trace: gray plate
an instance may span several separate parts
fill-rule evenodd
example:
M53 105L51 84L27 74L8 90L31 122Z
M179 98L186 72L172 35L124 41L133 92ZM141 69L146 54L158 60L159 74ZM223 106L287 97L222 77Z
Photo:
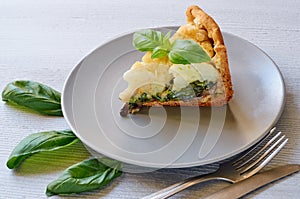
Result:
M143 55L132 47L132 32L118 37L104 44L85 57L72 71L65 83L62 99L63 113L70 127L82 142L95 151L109 157L131 164L148 167L160 168L164 167L177 168L195 166L216 162L234 155L248 148L262 138L272 126L276 123L280 116L284 105L285 95L284 83L278 67L274 63L264 52L254 45L247 41L231 34L223 33L228 52L230 68L235 92L234 97L228 106L207 108L185 107L158 107L145 110L138 114L124 118L118 116L122 104L118 98L119 93L128 85L122 79L122 75L135 61L140 59ZM164 31L167 28L158 28Z

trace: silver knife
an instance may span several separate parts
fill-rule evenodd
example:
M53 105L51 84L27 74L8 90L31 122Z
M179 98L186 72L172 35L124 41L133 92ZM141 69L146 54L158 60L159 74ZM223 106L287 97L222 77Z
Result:
M245 195L246 194L251 192L262 186L279 179L296 172L300 170L300 165L298 164L287 164L289 165L280 166L257 174L249 178L228 186L210 195L203 198L201 199L235 199Z

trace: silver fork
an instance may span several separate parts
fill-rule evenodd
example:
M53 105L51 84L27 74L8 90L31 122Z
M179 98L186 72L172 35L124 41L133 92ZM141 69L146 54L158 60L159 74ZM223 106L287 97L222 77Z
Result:
M143 198L144 199L162 199L167 198L187 188L199 183L208 181L213 180L221 180L226 181L231 183L235 183L242 180L250 177L255 174L263 168L283 147L287 143L288 139L280 132L275 133L276 127L274 127L260 142L255 145L243 155L223 163L219 164L219 169L214 172L189 178L181 182L172 185L157 192Z

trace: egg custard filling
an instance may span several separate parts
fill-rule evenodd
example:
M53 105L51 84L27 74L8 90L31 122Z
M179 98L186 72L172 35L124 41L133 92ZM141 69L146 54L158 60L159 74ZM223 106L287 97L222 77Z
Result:
M214 88L219 77L219 73L212 62L208 62L187 64L170 64L164 59L156 59L155 62L149 62L150 52L143 57L142 62L137 62L132 66L130 70L126 71L123 76L123 79L128 82L128 87L124 91L120 93L119 97L123 102L128 104L129 113L134 113L139 111L143 103L153 101L166 102L172 100L181 100L186 101L203 95L209 92L209 90Z

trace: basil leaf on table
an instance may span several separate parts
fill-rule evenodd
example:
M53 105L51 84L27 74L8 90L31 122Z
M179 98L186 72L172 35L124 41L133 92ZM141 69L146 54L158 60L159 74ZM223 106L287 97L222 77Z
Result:
M62 175L52 182L47 186L46 195L50 196L62 194L68 194L79 193L87 191L95 190L103 187L122 174L121 170L121 164L117 161L109 159L109 166L94 158L95 159L90 159L76 164L70 167L62 173ZM106 164L107 160L104 161Z
M38 112L42 114L54 116L63 116L61 108L61 94L57 91L47 86L37 82L29 81L19 80L10 83L6 86L2 93L2 100L25 107Z
M64 130L62 131L52 131L35 133L30 135L26 137L15 147L10 156L7 162L7 167L11 169L13 169L19 166L25 159L34 154L45 151L51 151L59 149L73 144L79 141L79 139L69 130Z
M209 56L203 49L199 44L192 40L175 40L172 45L171 51L169 52L168 56L171 62L177 64L185 64L194 63L207 62L211 60Z
M144 30L134 33L133 38L133 46L140 51L144 52L145 51L151 51L155 48L157 47L161 47L165 49L169 50L171 46L169 39L170 35L170 33L169 33L165 35L162 32L153 30Z

